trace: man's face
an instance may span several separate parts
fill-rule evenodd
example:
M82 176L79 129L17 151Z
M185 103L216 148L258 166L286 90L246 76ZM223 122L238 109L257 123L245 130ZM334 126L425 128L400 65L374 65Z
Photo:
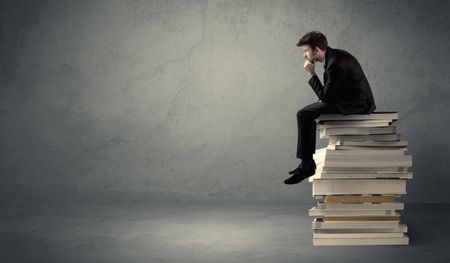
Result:
M317 56L314 51L313 51L309 45L304 45L302 46L301 46L303 50L303 55L304 59L309 61L309 62L313 63L317 60Z

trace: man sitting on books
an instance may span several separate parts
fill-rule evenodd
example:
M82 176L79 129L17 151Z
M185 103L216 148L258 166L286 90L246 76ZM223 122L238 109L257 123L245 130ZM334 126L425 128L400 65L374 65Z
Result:
M308 82L320 100L305 107L297 112L298 135L297 148L297 158L301 159L299 166L295 169L289 172L292 176L284 181L285 184L297 184L315 173L316 165L313 159L313 154L315 153L316 135L316 124L315 120L321 113L354 114L371 114L376 108L370 86L358 61L351 54L346 51L329 47L325 35L317 31L313 31L304 35L299 41L297 46L302 48L305 60L304 67L305 71L311 76ZM315 72L315 61L324 63L324 86L321 82Z

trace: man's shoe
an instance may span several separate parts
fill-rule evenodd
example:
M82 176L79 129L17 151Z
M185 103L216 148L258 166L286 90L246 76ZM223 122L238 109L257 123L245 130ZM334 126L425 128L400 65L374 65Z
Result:
M288 172L290 173L288 174L294 174L298 169L298 167L293 170Z
M303 170L297 169L293 176L292 176L284 181L284 183L290 185L299 183L305 179L315 174L315 170L304 172Z
M315 170L316 168L316 164L313 158L309 160L302 160L298 167L291 171L289 171L289 174L295 174L295 172L299 169L303 169L308 170L312 169ZM313 168L310 167L312 166Z
M316 165L313 159L309 160L302 160L302 161L298 167L294 170L289 172L289 174L293 174L294 175L284 181L285 184L295 184L299 183L305 179L315 174Z

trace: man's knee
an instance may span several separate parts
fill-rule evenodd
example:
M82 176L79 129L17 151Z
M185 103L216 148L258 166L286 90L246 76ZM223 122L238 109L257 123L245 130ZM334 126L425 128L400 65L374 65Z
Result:
M301 109L297 112L297 117L301 118L310 117L311 117L311 113L312 112L308 111L307 107L305 107Z

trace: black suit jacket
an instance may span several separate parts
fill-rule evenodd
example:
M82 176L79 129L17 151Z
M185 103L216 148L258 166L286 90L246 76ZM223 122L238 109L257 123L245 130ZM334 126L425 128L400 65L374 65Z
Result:
M376 107L371 89L362 69L358 61L349 53L343 50L327 47L325 56L324 86L320 81L317 75L312 76L308 82L322 102L334 104L343 115L365 113L369 114L373 112Z

